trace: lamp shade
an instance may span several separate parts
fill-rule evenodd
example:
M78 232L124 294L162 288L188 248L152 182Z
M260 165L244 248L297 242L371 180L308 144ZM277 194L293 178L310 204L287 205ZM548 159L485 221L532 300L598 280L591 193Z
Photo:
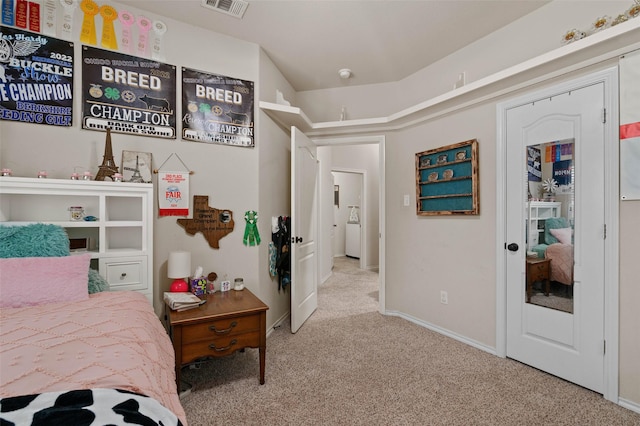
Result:
M191 265L191 257L190 252L184 251L175 251L169 253L167 273L169 278L177 279L182 278L188 277L190 273Z

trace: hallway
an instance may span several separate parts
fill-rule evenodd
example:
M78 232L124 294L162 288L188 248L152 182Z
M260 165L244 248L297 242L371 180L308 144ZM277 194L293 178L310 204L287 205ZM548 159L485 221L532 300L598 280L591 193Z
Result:
M333 319L370 312L376 312L378 308L378 294L379 290L378 273L365 270L359 268L359 259L350 258L345 256L334 257L334 264L331 277L318 286L318 310L310 317L316 320Z

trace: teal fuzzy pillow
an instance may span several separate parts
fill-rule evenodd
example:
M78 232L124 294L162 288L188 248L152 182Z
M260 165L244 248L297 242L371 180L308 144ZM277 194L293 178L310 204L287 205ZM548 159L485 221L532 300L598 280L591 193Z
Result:
M552 229L560 229L570 227L565 217L560 217L558 218L549 218L545 220L544 242L548 245L553 244L559 242L557 238L552 235L550 231Z
M38 223L21 226L0 226L0 258L31 257L58 257L67 256L70 254L68 236L64 228L56 225Z
M0 226L0 258L48 257L61 257L70 255L68 236L64 228L57 225L37 223L21 226ZM88 293L91 294L109 290L109 283L96 271L89 267L88 282Z
M96 270L89 268L88 281L88 293L90 294L97 293L105 291L109 291L109 284Z

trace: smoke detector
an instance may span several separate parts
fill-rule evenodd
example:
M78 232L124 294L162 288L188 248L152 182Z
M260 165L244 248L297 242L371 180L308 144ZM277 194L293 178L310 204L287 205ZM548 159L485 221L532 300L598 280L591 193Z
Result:
M202 0L201 5L206 8L214 10L218 12L233 16L239 19L241 19L249 5L249 2L244 0Z
M344 69L340 69L338 72L340 78L344 79L348 79L351 77L352 73L351 69L345 68Z

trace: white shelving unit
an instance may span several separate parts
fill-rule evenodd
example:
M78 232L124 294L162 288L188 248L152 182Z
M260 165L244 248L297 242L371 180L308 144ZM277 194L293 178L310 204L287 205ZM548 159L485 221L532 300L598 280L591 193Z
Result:
M544 231L544 220L549 218L561 216L561 202L532 201L528 203L528 228L529 232L528 243L528 251L531 251L532 247L538 245L541 240L541 235Z
M153 303L153 229L153 185L120 182L6 177L0 177L0 225L23 225L31 223L46 223L59 225L65 228L70 238L89 239L88 251L92 254L92 266L109 282L112 291L131 290L141 292ZM83 207L85 216L96 216L96 221L72 221L69 209L73 206Z

